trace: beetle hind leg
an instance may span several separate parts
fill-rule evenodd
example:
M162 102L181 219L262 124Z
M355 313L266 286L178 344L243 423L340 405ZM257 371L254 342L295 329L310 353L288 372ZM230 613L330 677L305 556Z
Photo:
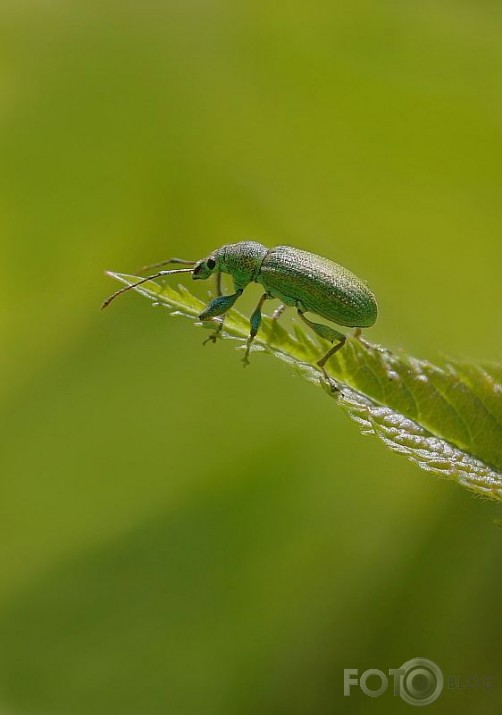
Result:
M303 321L320 337L331 342L338 340L337 344L333 345L323 356L316 364L321 368L325 378L329 380L325 365L330 358L343 347L347 339L345 335L332 327L319 323L314 322L305 317L304 312L298 308L297 310L298 314Z
M331 381L325 367L326 362L337 352L343 347L346 341L346 336L340 334L340 341L335 345L330 348L317 364L321 369L323 373L326 380Z

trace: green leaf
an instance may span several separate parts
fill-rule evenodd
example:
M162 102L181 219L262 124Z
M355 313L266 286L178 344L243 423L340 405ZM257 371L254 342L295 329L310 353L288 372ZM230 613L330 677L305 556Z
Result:
M265 317L251 351L266 351L288 363L306 379L324 388L359 426L363 434L375 435L394 451L407 457L425 470L453 480L483 496L502 500L502 366L494 364L473 364L465 361L443 360L440 366L408 356L403 351L398 354L350 336L344 348L334 355L327 365L331 380L325 381L316 364L323 349L302 326L295 324L292 335L277 321ZM168 307L173 315L182 315L196 320L205 304L180 285L177 289L149 281L134 289L158 304ZM240 340L243 349L249 334L249 319L233 309L226 314L221 338ZM135 283L139 277L110 272L112 277L128 285ZM215 322L204 325L215 329Z

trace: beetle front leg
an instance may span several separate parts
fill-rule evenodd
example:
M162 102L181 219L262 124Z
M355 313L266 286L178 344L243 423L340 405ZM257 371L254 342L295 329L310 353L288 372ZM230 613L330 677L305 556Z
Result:
M318 335L322 338L333 342L338 339L339 341L336 345L332 346L326 353L317 363L323 372L325 378L329 380L329 377L325 368L326 362L339 350L343 347L346 341L346 336L332 327L311 321L305 317L304 313L298 308L298 313L301 319Z
M222 275L221 271L219 271L215 273L216 293L217 297L222 296Z
M216 342L222 331L224 325L225 319L224 315L220 321L219 320L218 326L209 336L206 340L203 341L203 346L209 342L217 343ZM216 296L218 297L222 296L222 275L221 271L215 273L215 280Z
M236 293L226 296L219 296L210 301L210 302L202 312L198 316L199 320L203 321L222 315L228 311L242 294L244 290L240 289Z
M223 315L233 306L236 301L242 294L244 290L240 289L236 293L226 296L221 295L214 298L198 316L199 320L205 321L218 316ZM204 343L205 344L209 340L216 341L217 336L223 327L223 323L221 323L216 330Z
M253 312L250 318L250 324L251 330L246 345L246 350L243 359L244 366L249 365L249 354L252 343L257 334L262 321L262 315L261 310L264 303L267 299L271 298L271 296L264 292L256 308Z
M216 343L216 342L220 335L223 329L225 317L224 315L219 322L218 320L218 327L203 341L203 345L208 344L206 343L211 342Z

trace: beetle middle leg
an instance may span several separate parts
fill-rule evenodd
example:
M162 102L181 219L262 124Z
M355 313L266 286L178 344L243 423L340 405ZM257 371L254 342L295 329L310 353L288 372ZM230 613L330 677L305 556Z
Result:
M268 293L264 293L261 298L256 308L253 312L250 318L250 324L251 330L246 345L246 350L243 359L244 366L249 365L249 355L251 346L262 322L262 312L261 312L264 302L272 297Z
M303 321L318 335L322 338L333 342L338 339L338 343L330 348L322 358L316 363L321 369L326 379L329 379L325 366L326 362L339 350L343 347L346 341L346 336L337 330L329 326L320 323L316 323L308 319L300 309L297 309L298 314Z

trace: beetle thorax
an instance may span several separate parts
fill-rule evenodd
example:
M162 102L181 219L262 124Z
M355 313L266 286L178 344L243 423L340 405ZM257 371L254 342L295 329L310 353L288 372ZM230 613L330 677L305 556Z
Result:
M231 275L234 281L236 288L243 288L249 283L256 280L259 274L262 262L269 250L260 243L251 241L246 241L233 244L228 244L217 250L217 263L220 270Z

